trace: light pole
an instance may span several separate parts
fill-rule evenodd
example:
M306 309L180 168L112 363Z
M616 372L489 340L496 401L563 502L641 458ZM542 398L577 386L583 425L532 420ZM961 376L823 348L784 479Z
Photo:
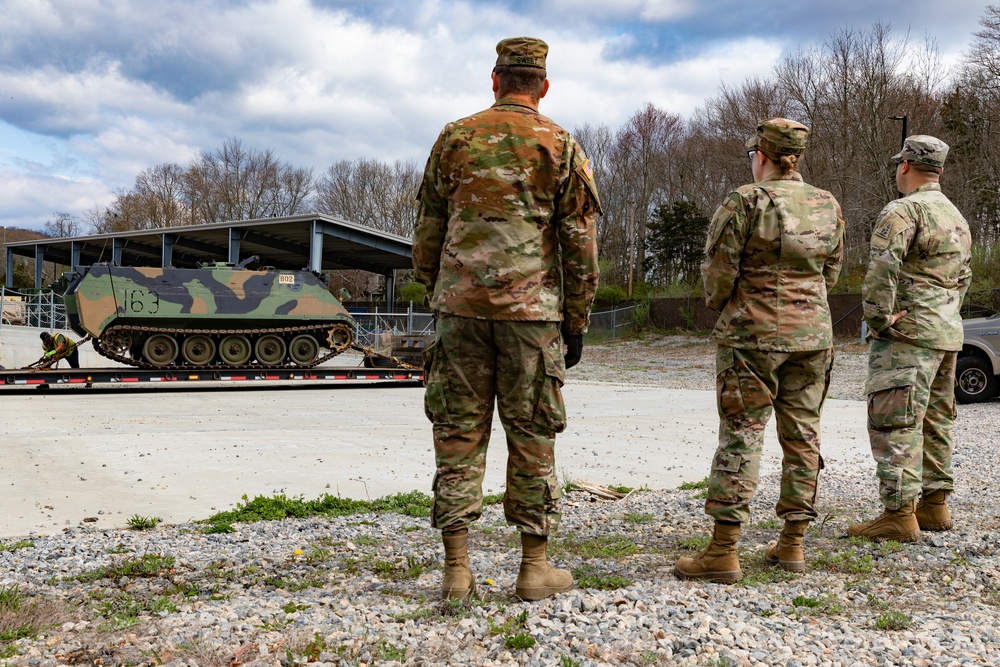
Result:
M905 140L907 136L907 129L908 115L899 115L895 116L888 117L889 120L902 121L902 125L901 138L900 148L902 149L905 143Z
M905 141L907 136L907 126L908 116L904 114L896 116L888 117L888 120L901 121L901 139L900 148L901 152L905 145ZM901 198L904 196L902 192L897 192L897 198Z

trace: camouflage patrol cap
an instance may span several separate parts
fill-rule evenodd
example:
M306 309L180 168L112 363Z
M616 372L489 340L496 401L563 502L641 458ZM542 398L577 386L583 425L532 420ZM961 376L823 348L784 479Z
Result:
M548 50L548 45L540 39L528 37L516 37L502 40L497 45L496 49L498 56L495 66L522 66L539 68L544 70L546 66L546 57Z
M943 167L950 147L941 140L929 135L913 135L905 139L902 150L891 158L896 163L904 161L921 163L936 167Z
M747 140L746 145L747 150L759 149L778 156L783 155L798 155L804 152L809 134L809 128L802 124L792 120L777 117L760 120L754 136Z

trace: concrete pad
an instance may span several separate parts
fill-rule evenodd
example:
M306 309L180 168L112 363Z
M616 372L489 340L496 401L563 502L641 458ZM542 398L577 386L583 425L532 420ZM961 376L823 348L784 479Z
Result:
M61 333L74 341L81 341L81 336L69 330L3 325L0 329L0 366L10 369L22 368L38 360L44 352L39 336L42 331L48 331L53 334ZM124 365L99 355L89 342L79 346L80 365L85 368L120 367ZM59 361L60 368L69 368L67 361Z
M416 490L429 493L434 470L430 425L422 411L423 388L325 384L260 386L63 388L0 392L0 483L5 495L0 517L0 537L52 532L95 516L97 527L122 527L132 515L157 516L170 524L202 518L235 505L241 497L282 493L314 498L323 493L363 499ZM569 427L556 441L559 479L662 489L705 478L718 436L714 392L672 390L656 387L570 381L565 388ZM829 400L825 409L823 454L827 467L870 463L863 402ZM503 432L495 418L484 491L492 494L503 490L506 455ZM780 457L772 423L768 430L762 474L778 468Z

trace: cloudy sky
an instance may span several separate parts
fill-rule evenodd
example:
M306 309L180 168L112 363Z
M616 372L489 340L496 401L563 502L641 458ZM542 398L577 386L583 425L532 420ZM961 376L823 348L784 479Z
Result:
M0 0L0 225L39 229L59 211L83 217L87 210L108 204L115 190L130 187L139 171L168 161L182 164L234 137L318 175L341 159L412 160L421 165L442 124L492 104L489 76L497 41L507 36L534 35L550 43L548 71L552 86L541 110L569 129L588 123L617 128L647 102L686 118L724 83L739 84L749 75L766 75L782 55L823 43L832 32L845 28L868 29L876 21L890 24L895 35L935 39L946 62L958 61L989 2L968 0L758 0L355 0Z

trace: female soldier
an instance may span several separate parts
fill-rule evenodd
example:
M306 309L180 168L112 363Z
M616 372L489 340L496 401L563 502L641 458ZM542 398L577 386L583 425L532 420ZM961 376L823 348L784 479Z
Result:
M679 558L674 569L678 577L731 583L743 578L735 548L742 523L749 519L749 502L757 486L764 429L773 412L777 415L777 436L783 451L780 497L775 512L785 522L778 541L767 549L766 560L792 572L806 569L801 543L810 520L816 517L815 503L819 471L824 467L820 452L819 422L833 358L832 327L826 291L836 283L842 263L844 225L839 204L830 193L806 184L797 170L810 131L804 125L781 117L762 120L746 145L755 182L732 191L711 221L702 270L707 306L721 313L713 333L717 343L717 399L720 422L719 446L713 458L705 510L716 522L709 546L695 558Z

